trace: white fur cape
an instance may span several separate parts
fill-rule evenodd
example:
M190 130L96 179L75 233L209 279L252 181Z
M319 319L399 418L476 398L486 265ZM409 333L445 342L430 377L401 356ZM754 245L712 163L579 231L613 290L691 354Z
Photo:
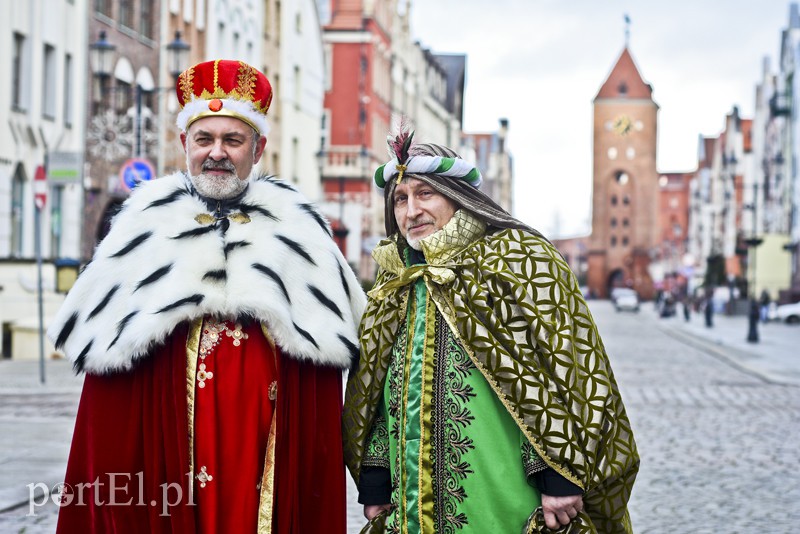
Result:
M48 335L78 368L94 374L129 369L156 345L164 341L179 323L206 315L228 318L247 315L265 324L282 351L295 358L311 360L319 364L347 368L358 356L357 329L366 300L360 285L332 239L327 223L299 192L280 180L264 177L251 180L246 193L230 212L248 215L214 223L207 204L193 193L185 174L179 173L139 185L114 220L110 234L98 245L92 261L80 275L48 330Z

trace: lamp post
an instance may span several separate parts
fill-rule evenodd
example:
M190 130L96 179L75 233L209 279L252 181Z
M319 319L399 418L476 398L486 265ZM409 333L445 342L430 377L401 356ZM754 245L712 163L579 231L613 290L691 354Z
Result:
M105 91L119 89L105 87L106 81L111 77L114 61L116 46L108 41L106 31L99 31L98 40L89 45L90 64L94 75L98 82L98 93L102 102ZM173 41L166 45L168 69L173 79L177 79L187 62L190 50L190 45L182 40L180 31L176 31ZM138 80L135 85L135 114L134 118L135 136L134 156L138 158L142 156L142 113L143 93L158 91L164 89L170 90L173 88L155 88L148 90L143 89Z
M167 60L168 66L168 71L175 81L185 68L188 62L190 50L190 45L181 39L181 32L176 30L173 41L166 45L166 49L168 54Z
M758 308L756 267L757 247L763 242L762 238L757 237L758 230L757 226L758 222L757 216L758 194L758 183L754 181L753 186L753 203L744 207L752 211L752 227L751 236L744 240L748 251L748 268L751 272L752 286L749 282L750 296L748 311L748 330L747 341L753 343L759 342L758 323L760 316Z
M334 237L343 255L346 253L346 238L349 233L349 229L345 226L344 219L345 191L345 178L341 173L338 177L338 183L339 193L338 197L339 209L339 218L338 225L333 230ZM316 155L319 170L320 180L323 181L329 154L325 152L322 147Z

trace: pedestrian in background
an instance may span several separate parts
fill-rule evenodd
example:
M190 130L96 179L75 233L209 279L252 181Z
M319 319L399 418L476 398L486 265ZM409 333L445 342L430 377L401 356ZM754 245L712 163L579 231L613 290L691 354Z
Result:
M69 503L61 508L58 533L115 533L274 532L278 533L345 532L345 484L340 431L342 372L357 355L356 327L365 301L360 286L331 237L327 223L299 192L282 180L255 175L254 168L265 148L271 87L263 73L240 61L217 60L199 64L179 75L177 93L181 109L177 119L189 170L137 186L60 309L49 332L56 345L86 374L66 476Z
M765 289L760 293L759 304L760 320L763 322L767 322L769 319L769 311L771 302L771 298L769 292Z
M375 172L375 183L383 190L387 238L372 253L380 268L361 325L361 358L347 382L344 415L345 459L358 488L370 532L439 533L459 531L479 533L536 532L570 525L570 532L632 532L626 506L640 462L630 425L600 337L573 273L556 249L538 232L515 219L479 190L481 172L447 147L430 144L412 145L412 133L403 131L389 142L393 159Z
M707 289L704 300L704 308L705 326L709 328L713 327L713 317L714 313L713 304L713 291Z
M748 321L749 325L748 330L747 341L753 343L759 342L758 324L760 319L760 306L758 301L753 297L749 300Z

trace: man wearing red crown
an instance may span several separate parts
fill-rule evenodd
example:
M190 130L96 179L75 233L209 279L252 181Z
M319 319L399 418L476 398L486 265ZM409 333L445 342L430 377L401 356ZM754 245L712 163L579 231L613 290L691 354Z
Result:
M272 532L276 533L345 532L345 493L340 424L342 373L358 356L356 329L365 303L359 284L332 239L329 225L299 192L278 178L255 176L254 169L265 147L271 88L264 74L239 61L216 60L199 64L179 75L177 93L181 108L177 119L189 169L136 187L61 308L47 333L86 376L64 485L58 533L112 532L117 533Z

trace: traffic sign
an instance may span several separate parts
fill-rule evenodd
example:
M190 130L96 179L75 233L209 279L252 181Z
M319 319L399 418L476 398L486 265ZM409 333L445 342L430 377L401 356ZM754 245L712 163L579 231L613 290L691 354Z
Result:
M34 199L35 205L38 210L42 210L45 206L47 198L47 185L45 167L40 165L36 169L33 184Z
M120 182L126 190L131 191L142 182L148 181L154 179L155 171L153 165L147 159L141 158L131 158L126 161L121 168L119 174Z

